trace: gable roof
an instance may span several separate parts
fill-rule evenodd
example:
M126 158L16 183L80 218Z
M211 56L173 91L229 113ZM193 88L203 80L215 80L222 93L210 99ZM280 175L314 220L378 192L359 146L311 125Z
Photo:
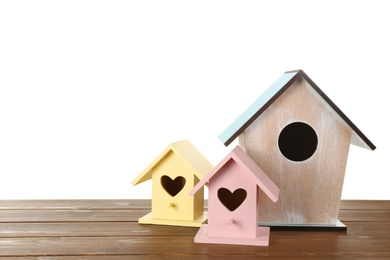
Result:
M171 152L183 159L193 169L196 176L201 180L214 166L187 140L183 140L173 143L169 144L139 175L132 181L132 184L135 185L143 182L152 178L153 168L167 156Z
M236 138L254 121L281 95L299 78L301 77L307 81L310 85L322 98L341 118L351 129L353 133L351 141L352 144L368 149L375 150L375 146L352 122L330 99L307 75L303 70L296 70L292 71L287 71L275 82L253 103L223 132L219 135L219 139L227 146Z
M190 195L193 195L204 185L216 174L220 172L221 168L231 159L235 161L239 166L243 168L245 173L252 173L248 175L252 178L254 183L259 186L270 199L275 202L278 200L279 194L279 189L272 181L257 165L239 146L236 146L218 165L214 167L212 171L207 174L204 178L200 180L190 192Z

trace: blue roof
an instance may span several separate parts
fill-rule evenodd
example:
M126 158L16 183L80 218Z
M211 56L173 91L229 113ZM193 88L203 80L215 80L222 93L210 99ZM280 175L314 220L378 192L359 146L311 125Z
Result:
M236 138L259 116L300 76L304 78L318 93L341 117L351 128L360 140L360 146L374 150L376 147L371 142L346 116L326 95L306 74L303 70L287 71L280 77L253 103L232 123L217 137L227 146Z

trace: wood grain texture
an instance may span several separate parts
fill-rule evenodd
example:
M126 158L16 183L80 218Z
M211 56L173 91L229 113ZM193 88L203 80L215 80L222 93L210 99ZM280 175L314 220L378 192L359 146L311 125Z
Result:
M351 130L344 122L303 78L298 79L260 116L245 130L245 149L247 153L264 171L280 189L280 197L277 203L272 203L260 192L259 211L259 221L263 223L298 224L335 224L337 221L339 205L351 136ZM288 125L294 122L302 122L312 127L316 133L318 140L317 148L313 155L305 161L296 162L288 159L280 152L278 141L280 132Z
M0 201L0 259L50 259L54 260L73 259L88 260L101 259L240 259L258 259L263 256L273 259L390 259L390 201L341 201L340 220L348 225L348 232L310 231L271 231L270 247L213 245L209 244L196 244L192 241L199 228L150 225L139 225L136 219L151 209L149 200L109 200L84 201L74 200L70 201Z
M15 210L47 209L66 210L92 210L107 209L116 210L120 209L124 210L135 209L146 209L150 210L151 204L150 200L137 199L139 200L104 200L103 204L101 200L34 200L33 202L30 200L0 200L0 210L8 209Z

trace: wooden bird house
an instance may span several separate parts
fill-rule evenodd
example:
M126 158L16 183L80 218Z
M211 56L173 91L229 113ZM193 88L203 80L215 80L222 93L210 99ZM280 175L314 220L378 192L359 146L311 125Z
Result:
M240 147L262 168L281 190L281 195L277 203L271 203L262 193L259 200L262 209L259 213L259 218L264 225L299 225L308 226L315 225L336 227L341 224L338 220L338 214L350 143L373 151L375 147L370 141L302 70L286 72L233 122L218 138L227 146L238 137Z
M213 168L212 164L187 140L183 140L171 144L144 169L132 183L134 186L147 180L152 179L152 212L139 219L139 223L144 224L176 225L180 226L194 226L199 227L207 218L207 212L204 212L204 194L203 190L193 197L189 195L189 191Z
M258 192L261 192L273 202L277 201L279 194L279 189L272 181L245 153L239 146L236 146L218 165L191 190L190 194L196 195L208 181L209 185L208 208L208 224L203 224L195 237L194 242L201 243L236 244L266 246L268 245L270 231L270 227L258 227Z

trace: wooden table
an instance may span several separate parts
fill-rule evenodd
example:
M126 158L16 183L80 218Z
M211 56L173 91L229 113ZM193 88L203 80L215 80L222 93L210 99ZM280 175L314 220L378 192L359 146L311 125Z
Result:
M390 259L390 201L343 201L339 216L341 221L348 226L348 232L332 231L287 231L271 230L270 247L200 244L193 243L193 238L199 228L149 225L139 225L136 220L150 211L150 200L63 200L61 201L0 201L0 259L18 259L22 257L26 259L70 259L81 259L85 260L104 259L256 259L267 256L273 259L337 259Z

